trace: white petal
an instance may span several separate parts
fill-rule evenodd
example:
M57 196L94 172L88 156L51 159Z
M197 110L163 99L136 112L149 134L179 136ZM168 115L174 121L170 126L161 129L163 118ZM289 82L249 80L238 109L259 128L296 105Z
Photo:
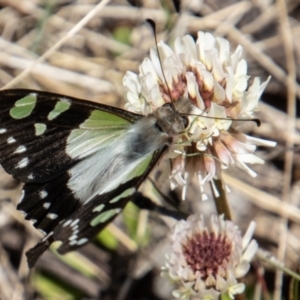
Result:
M226 89L225 87L226 92L226 96L229 101L232 102L232 98L234 83L234 76L233 71L231 67L227 67L226 69L228 74L228 76L226 84Z
M229 41L223 38L216 38L217 44L218 42L219 52L219 57L221 62L224 66L228 64L229 55L230 51L230 46Z
M225 77L226 76L222 66L221 60L220 62L219 57L215 57L215 59L213 61L213 67L212 69L214 78L217 82L221 82Z
M237 154L238 160L244 162L244 163L257 164L264 164L264 160L260 158L253 154L250 153L246 154L248 153L244 153L242 154Z
M258 249L258 245L256 241L255 240L251 240L251 241L245 252L244 252L242 256L242 260L246 260L246 261L250 262L256 253L257 249Z
M239 61L237 65L236 71L234 72L235 74L235 76L239 76L246 75L247 73L247 63L245 59L243 59Z
M256 226L256 224L253 220L248 227L248 228L243 238L242 248L245 249L248 245L250 241L251 240L254 233Z
M236 160L236 162L237 166L247 172L250 176L254 178L255 177L257 176L257 173L256 173L252 170L244 163L242 161Z
M233 70L235 73L238 63L242 56L243 49L241 45L239 45L236 49L234 54L231 55L231 65L233 69Z
M163 59L167 57L172 56L174 53L172 49L162 41L161 41L158 43L158 47L160 54L162 58Z
M138 94L141 92L141 86L139 82L139 80L137 74L133 73L134 72L127 71L123 79L123 85L127 87L131 92Z
M250 263L248 261L244 260L242 260L237 266L235 270L235 277L237 278L241 278L245 276L248 272L250 268Z
M246 140L248 143L252 143L259 146L271 147L275 147L277 143L276 142L262 139L253 137L246 135L245 134Z
M190 52L193 58L196 58L196 45L193 38L189 35L185 35L182 40L183 40L184 46L185 44L186 51Z
M153 48L150 49L150 56L153 67L153 68L160 79L163 79L162 68L161 63L158 56L157 51L157 49L153 47Z
M218 103L222 103L226 98L225 94L225 90L223 88L219 83L215 82L214 83L214 93L213 98L214 102Z
M204 69L201 70L201 75L203 76L204 88L205 90L209 91L213 89L214 85L214 79L212 73L207 71Z

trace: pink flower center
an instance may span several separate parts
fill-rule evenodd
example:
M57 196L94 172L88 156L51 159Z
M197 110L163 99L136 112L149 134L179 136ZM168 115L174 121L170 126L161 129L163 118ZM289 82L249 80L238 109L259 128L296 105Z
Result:
M182 245L183 253L185 257L187 263L192 269L196 274L197 270L201 274L201 278L204 280L210 275L216 276L220 267L226 268L228 262L232 251L232 243L224 236L219 235L217 236L213 233L203 232L205 233L196 233L190 238Z

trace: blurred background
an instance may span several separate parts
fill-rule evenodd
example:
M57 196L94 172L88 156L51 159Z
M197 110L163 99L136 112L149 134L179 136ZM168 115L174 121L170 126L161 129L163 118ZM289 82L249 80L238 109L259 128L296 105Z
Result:
M152 0L137 1L123 0L109 1L83 28L79 21L97 6L99 0L0 0L0 88L24 88L49 91L124 108L122 79L127 71L138 72L139 65L155 44L153 32L144 19L149 18L155 20L158 40L162 40L171 45L176 37L189 34L196 38L199 30L229 39L232 51L241 43L248 65L249 83L258 75L264 82L270 74L272 79L265 90L257 117L263 122L260 127L248 123L243 126L247 134L278 142L276 148L258 148L257 155L266 161L264 165L251 166L258 175L255 179L235 168L226 172L224 179L232 192L228 195L234 220L244 232L251 220L256 221L257 225L255 236L262 249L268 250L294 271L298 272L300 247L300 153L300 131L299 109L300 87L298 82L300 66L300 2L296 1L247 0L243 1L225 0L156 1ZM171 299L171 284L159 275L167 247L167 237L172 220L156 213L140 210L130 203L121 215L91 243L76 252L63 256L56 255L57 244L44 254L32 271L28 270L24 252L38 241L41 235L15 208L21 193L22 185L1 169L0 176L0 299L118 299ZM279 273L272 267L256 259L245 281L247 285L246 299L288 299L291 277ZM190 187L185 203L179 203L181 190L170 191L168 182L155 181L161 191L180 206L186 213L199 212L208 215L215 211L212 199L201 203L197 185ZM157 203L167 205L148 179L140 190ZM164 165L163 161L150 175L156 181ZM32 64L50 49L49 55L38 63ZM80 26L79 32L67 34L75 26ZM57 49L52 48L60 39L65 39ZM26 69L26 74L20 75Z

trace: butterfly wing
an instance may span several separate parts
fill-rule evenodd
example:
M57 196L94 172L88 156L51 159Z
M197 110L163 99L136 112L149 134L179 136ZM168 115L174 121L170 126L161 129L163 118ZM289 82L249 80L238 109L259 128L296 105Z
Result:
M119 109L104 105L51 93L30 91L31 90L5 90L0 92L0 162L7 172L11 173L15 178L24 182L45 182L63 173L83 157L90 154L89 150L96 151L98 146L91 150L95 138L100 145L101 140L113 139L124 131L132 123L138 120L141 116ZM70 144L70 153L67 153L67 144ZM98 132L102 133L100 138ZM86 145L87 140L90 144Z
M54 232L52 231L33 248L26 252L29 267L32 268L38 259L54 240L59 240L63 243L57 251L62 254L77 249L85 244L99 232L119 214L151 170L161 155L163 150L157 151L140 159L134 169L125 176L123 184L120 181L118 187L108 192L94 197L80 206L69 216L62 221L55 227Z
M68 170L96 152L106 147L113 141L121 137L131 124L142 117L122 110L103 105L50 93L25 90L8 90L0 92L0 162L6 171L11 174L17 179L25 183L18 209L24 212L27 220L33 220L34 226L46 234L50 233L60 221L67 217L82 205L81 199L74 197L73 191L67 186L71 176Z
M151 170L161 155L163 150L160 150L146 156L139 160L135 168L130 172L127 175L119 185L118 187L106 193L96 196L77 210L68 218L61 223L55 228L54 235L54 240L61 240L63 243L57 251L62 254L74 250L85 244L109 223L119 214Z
M27 252L29 267L33 266L38 258L55 239L63 241L60 252L64 253L82 246L99 231L105 227L123 208L153 167L166 148L172 141L172 137L157 124L157 117L153 115L145 117L112 107L50 93L21 90L0 91L0 162L6 171L25 183L22 198L17 208L26 214L26 219L34 221L34 226L42 231L46 236L32 249Z

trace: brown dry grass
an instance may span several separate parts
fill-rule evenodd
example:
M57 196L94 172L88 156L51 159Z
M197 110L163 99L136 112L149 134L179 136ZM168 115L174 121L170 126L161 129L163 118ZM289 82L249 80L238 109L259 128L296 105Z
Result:
M122 79L127 70L138 71L139 64L154 44L153 34L143 20L150 17L156 22L158 39L172 42L174 37L188 33L195 35L200 29L228 38L234 48L238 44L243 45L251 76L260 76L264 81L270 73L272 80L264 94L259 115L263 125L259 128L250 125L245 129L256 136L279 142L276 148L259 150L259 156L266 160L265 166L253 166L259 177L253 179L237 170L233 170L224 177L232 191L229 195L235 222L245 229L252 218L257 222L256 238L262 247L270 251L294 271L298 269L300 248L300 161L299 156L300 134L300 121L297 117L296 104L300 97L300 87L298 81L300 67L300 7L297 1L210 1L206 1L190 10L186 7L177 15L170 0L160 4L156 1L143 1L139 7L134 7L122 0L112 1L96 11L97 0L83 0L79 1L55 0L0 0L0 86L4 88L25 88L45 90L122 107L124 105ZM170 288L159 276L159 268L163 258L167 225L157 215L140 212L138 229L143 235L145 225L150 221L152 241L147 246L138 250L135 242L123 231L113 224L110 228L122 245L113 254L91 244L70 256L74 260L66 263L48 251L39 262L36 270L29 273L22 252L36 241L37 232L14 207L20 195L21 186L3 171L0 176L0 299L100 299L100 292L106 290L101 299L170 299ZM266 280L269 291L278 300L288 285L283 285L281 272L264 267L258 261L255 270L267 272ZM190 188L189 200L193 210L209 214L212 210L211 203L200 203L195 200L196 188ZM262 280L257 280L252 272L247 278L248 285L255 287L254 299L260 299L260 294L267 294ZM96 15L85 24L81 20L92 11ZM198 1L182 1L187 5ZM74 265L74 261L80 264L79 269ZM58 293L50 294L58 288Z

